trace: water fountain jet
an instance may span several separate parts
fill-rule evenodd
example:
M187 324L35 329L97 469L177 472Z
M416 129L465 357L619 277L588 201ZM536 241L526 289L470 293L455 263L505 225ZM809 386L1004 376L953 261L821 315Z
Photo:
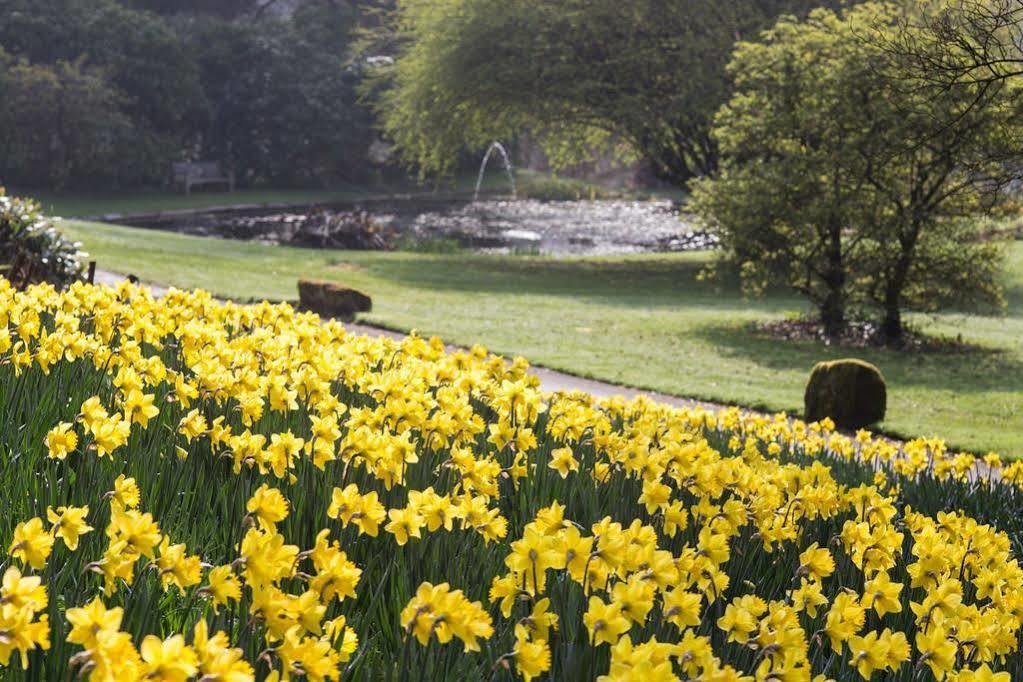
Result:
M478 175L474 193L473 202L478 201L482 183L488 163L493 153L497 151L503 160L505 169L512 191L513 198L517 198L517 191L513 168L508 154L504 146L498 141L494 141L488 148L486 153L483 158Z

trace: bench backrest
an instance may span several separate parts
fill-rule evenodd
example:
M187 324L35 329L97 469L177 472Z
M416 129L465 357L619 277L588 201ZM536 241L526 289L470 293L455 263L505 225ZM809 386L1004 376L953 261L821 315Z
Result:
M222 171L218 162L174 162L171 169L176 180L211 178L223 178L224 174Z

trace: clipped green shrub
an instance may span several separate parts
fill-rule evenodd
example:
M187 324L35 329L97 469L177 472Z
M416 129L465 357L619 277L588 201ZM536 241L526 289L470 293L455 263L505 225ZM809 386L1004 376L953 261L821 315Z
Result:
M24 288L32 284L48 282L59 288L63 288L80 277L82 270L81 259L86 255L79 250L80 245L65 238L43 214L38 204L29 199L8 196L0 186L0 276L7 278L18 288Z
M812 370L804 398L806 421L811 422L829 418L841 429L852 430L861 429L884 419L886 410L886 386L880 370L870 363L855 358L818 363Z

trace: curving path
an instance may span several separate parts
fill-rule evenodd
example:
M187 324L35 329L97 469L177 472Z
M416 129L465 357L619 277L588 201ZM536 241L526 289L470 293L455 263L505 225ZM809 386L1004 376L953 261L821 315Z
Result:
M704 401L634 388L582 377L531 364L531 372L539 377L542 389L549 391L582 391L598 398L621 396L628 399L643 395L659 402L682 408L700 407L709 410L726 409L729 405ZM384 336L396 339L403 339L407 334L356 322L345 324L346 328L356 333L371 336ZM97 270L95 274L96 284L116 285L124 280L125 276L114 272ZM984 462L978 461L977 468L971 475L975 478L990 477L990 470ZM168 287L149 283L144 283L157 297L167 292ZM874 434L901 447L903 440L882 434ZM761 411L741 408L743 412L754 414L768 414ZM457 350L457 346L448 345L448 349Z
M582 391L599 398L622 396L629 400L642 394L656 401L679 407L701 407L705 409L724 409L727 405L702 401L628 387L586 378L531 364L531 372L540 378L542 388L547 391ZM359 334L370 336L384 336L396 339L403 339L407 334L360 323L346 323L345 327ZM103 270L96 270L94 283L115 286L125 279L125 275ZM144 282L156 297L162 295L169 289L165 286ZM448 348L456 349L455 345Z

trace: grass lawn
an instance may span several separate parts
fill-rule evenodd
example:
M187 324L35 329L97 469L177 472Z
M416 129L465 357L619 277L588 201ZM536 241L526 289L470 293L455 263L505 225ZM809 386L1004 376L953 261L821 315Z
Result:
M699 282L695 276L710 254L661 255L604 259L569 259L304 250L69 221L63 229L83 244L103 269L134 274L147 281L206 289L218 295L243 299L295 299L298 277L329 278L347 283L372 295L375 310L363 320L403 330L415 329L457 344L483 343L498 353L521 354L538 364L587 376L685 396L776 410L801 411L803 390L809 370L816 361L854 355L878 364L889 382L889 419L882 428L898 435L940 435L958 447L979 451L996 450L1009 457L1023 453L1023 244L1013 243L1006 283L1008 307L1005 317L954 314L912 317L914 323L932 333L961 336L990 350L976 353L916 355L879 350L838 350L814 343L782 343L748 332L748 322L780 317L803 309L799 299L784 294L748 302L733 288Z
M241 189L231 193L218 187L211 190L200 188L188 195L170 190L130 191L113 193L79 192L26 192L39 201L47 214L69 218L97 218L111 214L131 215L164 211L245 205L292 204L296 205L366 200L396 194L433 194L433 187L409 183L373 186L351 185L327 190ZM600 198L636 198L641 195L628 190L611 190L585 181L554 177L545 173L519 169L516 174L519 196L551 199ZM464 175L441 184L437 191L442 196L471 198L475 189L476 175ZM488 170L481 188L482 193L504 195L510 193L504 170L497 165ZM650 193L661 198L679 200L686 195L680 191L661 190ZM11 194L18 195L22 193L12 189Z
M140 214L164 211L247 205L290 204L294 205L355 201L406 193L431 193L431 188L410 183L368 186L350 185L320 190L262 188L237 190L233 193L219 187L194 189L189 196L174 190L142 190L105 193L101 192L26 192L40 202L46 214L73 218L94 218L111 214ZM438 188L445 195L471 197L475 184L475 178L460 177ZM507 181L498 173L487 173L482 190L488 192L507 192ZM18 190L11 190L10 194L19 195Z
M294 204L342 201L360 198L367 195L366 190L354 189L334 190L258 190L242 189L234 192L197 190L187 196L182 193L154 191L143 191L111 194L45 193L33 194L48 214L69 217L96 217L109 214L134 214L186 209L194 209L249 204Z

